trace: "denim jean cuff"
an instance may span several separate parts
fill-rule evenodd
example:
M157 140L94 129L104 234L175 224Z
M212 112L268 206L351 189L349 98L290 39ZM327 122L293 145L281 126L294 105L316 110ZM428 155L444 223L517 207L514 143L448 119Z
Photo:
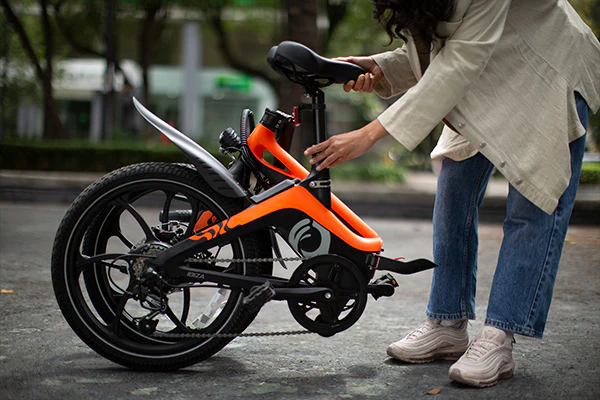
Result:
M427 318L442 320L462 320L466 319L473 320L475 319L475 314L471 313L456 313L452 314L444 313L433 313L428 310L427 309L426 314Z
M537 338L541 339L543 335L543 331L537 331L533 328L495 320L486 317L485 321L485 325L492 326L504 330L509 331L525 336Z

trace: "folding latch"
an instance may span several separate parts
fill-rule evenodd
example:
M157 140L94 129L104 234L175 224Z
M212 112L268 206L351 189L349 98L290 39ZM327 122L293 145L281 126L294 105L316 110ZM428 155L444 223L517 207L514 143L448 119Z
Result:
M314 180L309 183L309 188L313 189L317 189L330 188L331 186L331 180Z
M378 267L380 256L375 254L371 254L368 254L366 258L366 264L370 270L376 270Z

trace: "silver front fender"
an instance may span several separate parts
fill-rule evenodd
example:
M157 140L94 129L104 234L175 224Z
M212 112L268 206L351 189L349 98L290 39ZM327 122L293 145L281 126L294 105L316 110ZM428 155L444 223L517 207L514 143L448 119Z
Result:
M161 132L180 149L193 164L200 174L213 189L219 193L227 197L239 198L248 196L245 191L232 176L230 172L211 154L191 139L155 115L146 108L134 97L133 100L135 106L139 113L152 125Z

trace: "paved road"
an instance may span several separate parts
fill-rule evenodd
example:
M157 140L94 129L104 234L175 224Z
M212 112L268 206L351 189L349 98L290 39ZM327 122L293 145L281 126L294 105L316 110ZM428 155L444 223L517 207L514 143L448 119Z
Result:
M414 399L426 397L427 391L441 386L440 399L518 398L523 399L594 399L599 397L597 384L600 380L600 310L600 227L577 225L569 230L546 335L543 341L519 337L515 346L516 377L489 389L479 390L452 383L447 377L449 361L414 366L392 361L385 354L386 344L399 338L422 321L429 288L430 272L402 279L400 289L393 298L374 301L370 298L364 315L354 327L331 338L323 338L316 335L267 338L239 338L207 361L175 373L144 373L127 370L104 359L85 346L71 331L62 317L54 300L50 283L49 260L53 236L65 209L64 205L0 203L0 288L15 291L0 296L0 399L194 399L258 398L263 399ZM368 219L368 223L384 238L387 256L430 257L431 227L427 221ZM481 327L494 264L502 234L499 224L482 225L480 232L480 263L478 301L478 318L469 328L472 335ZM282 302L273 302L266 305L248 331L283 330L299 328Z

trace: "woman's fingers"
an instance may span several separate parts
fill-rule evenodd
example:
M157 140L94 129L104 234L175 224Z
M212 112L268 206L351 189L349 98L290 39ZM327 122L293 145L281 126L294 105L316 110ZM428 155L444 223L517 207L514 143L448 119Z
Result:
M345 83L343 87L343 88L345 92L349 92L353 89L356 82L354 81L348 81L350 82Z
M327 141L314 145L305 150L304 155L307 156L312 156L309 161L311 165L318 164L317 169L319 171L325 168L329 168L338 164L332 164L338 157L332 149L331 144L331 139L328 139Z
M313 145L305 150L304 153L305 156L312 156L320 152L326 148L327 146L327 141L325 141L318 144Z
M363 74L358 77L356 81L350 81L344 84L343 88L345 92L349 92L352 90L354 91L370 93L374 90L377 80L377 79L372 73L366 73L368 74Z

